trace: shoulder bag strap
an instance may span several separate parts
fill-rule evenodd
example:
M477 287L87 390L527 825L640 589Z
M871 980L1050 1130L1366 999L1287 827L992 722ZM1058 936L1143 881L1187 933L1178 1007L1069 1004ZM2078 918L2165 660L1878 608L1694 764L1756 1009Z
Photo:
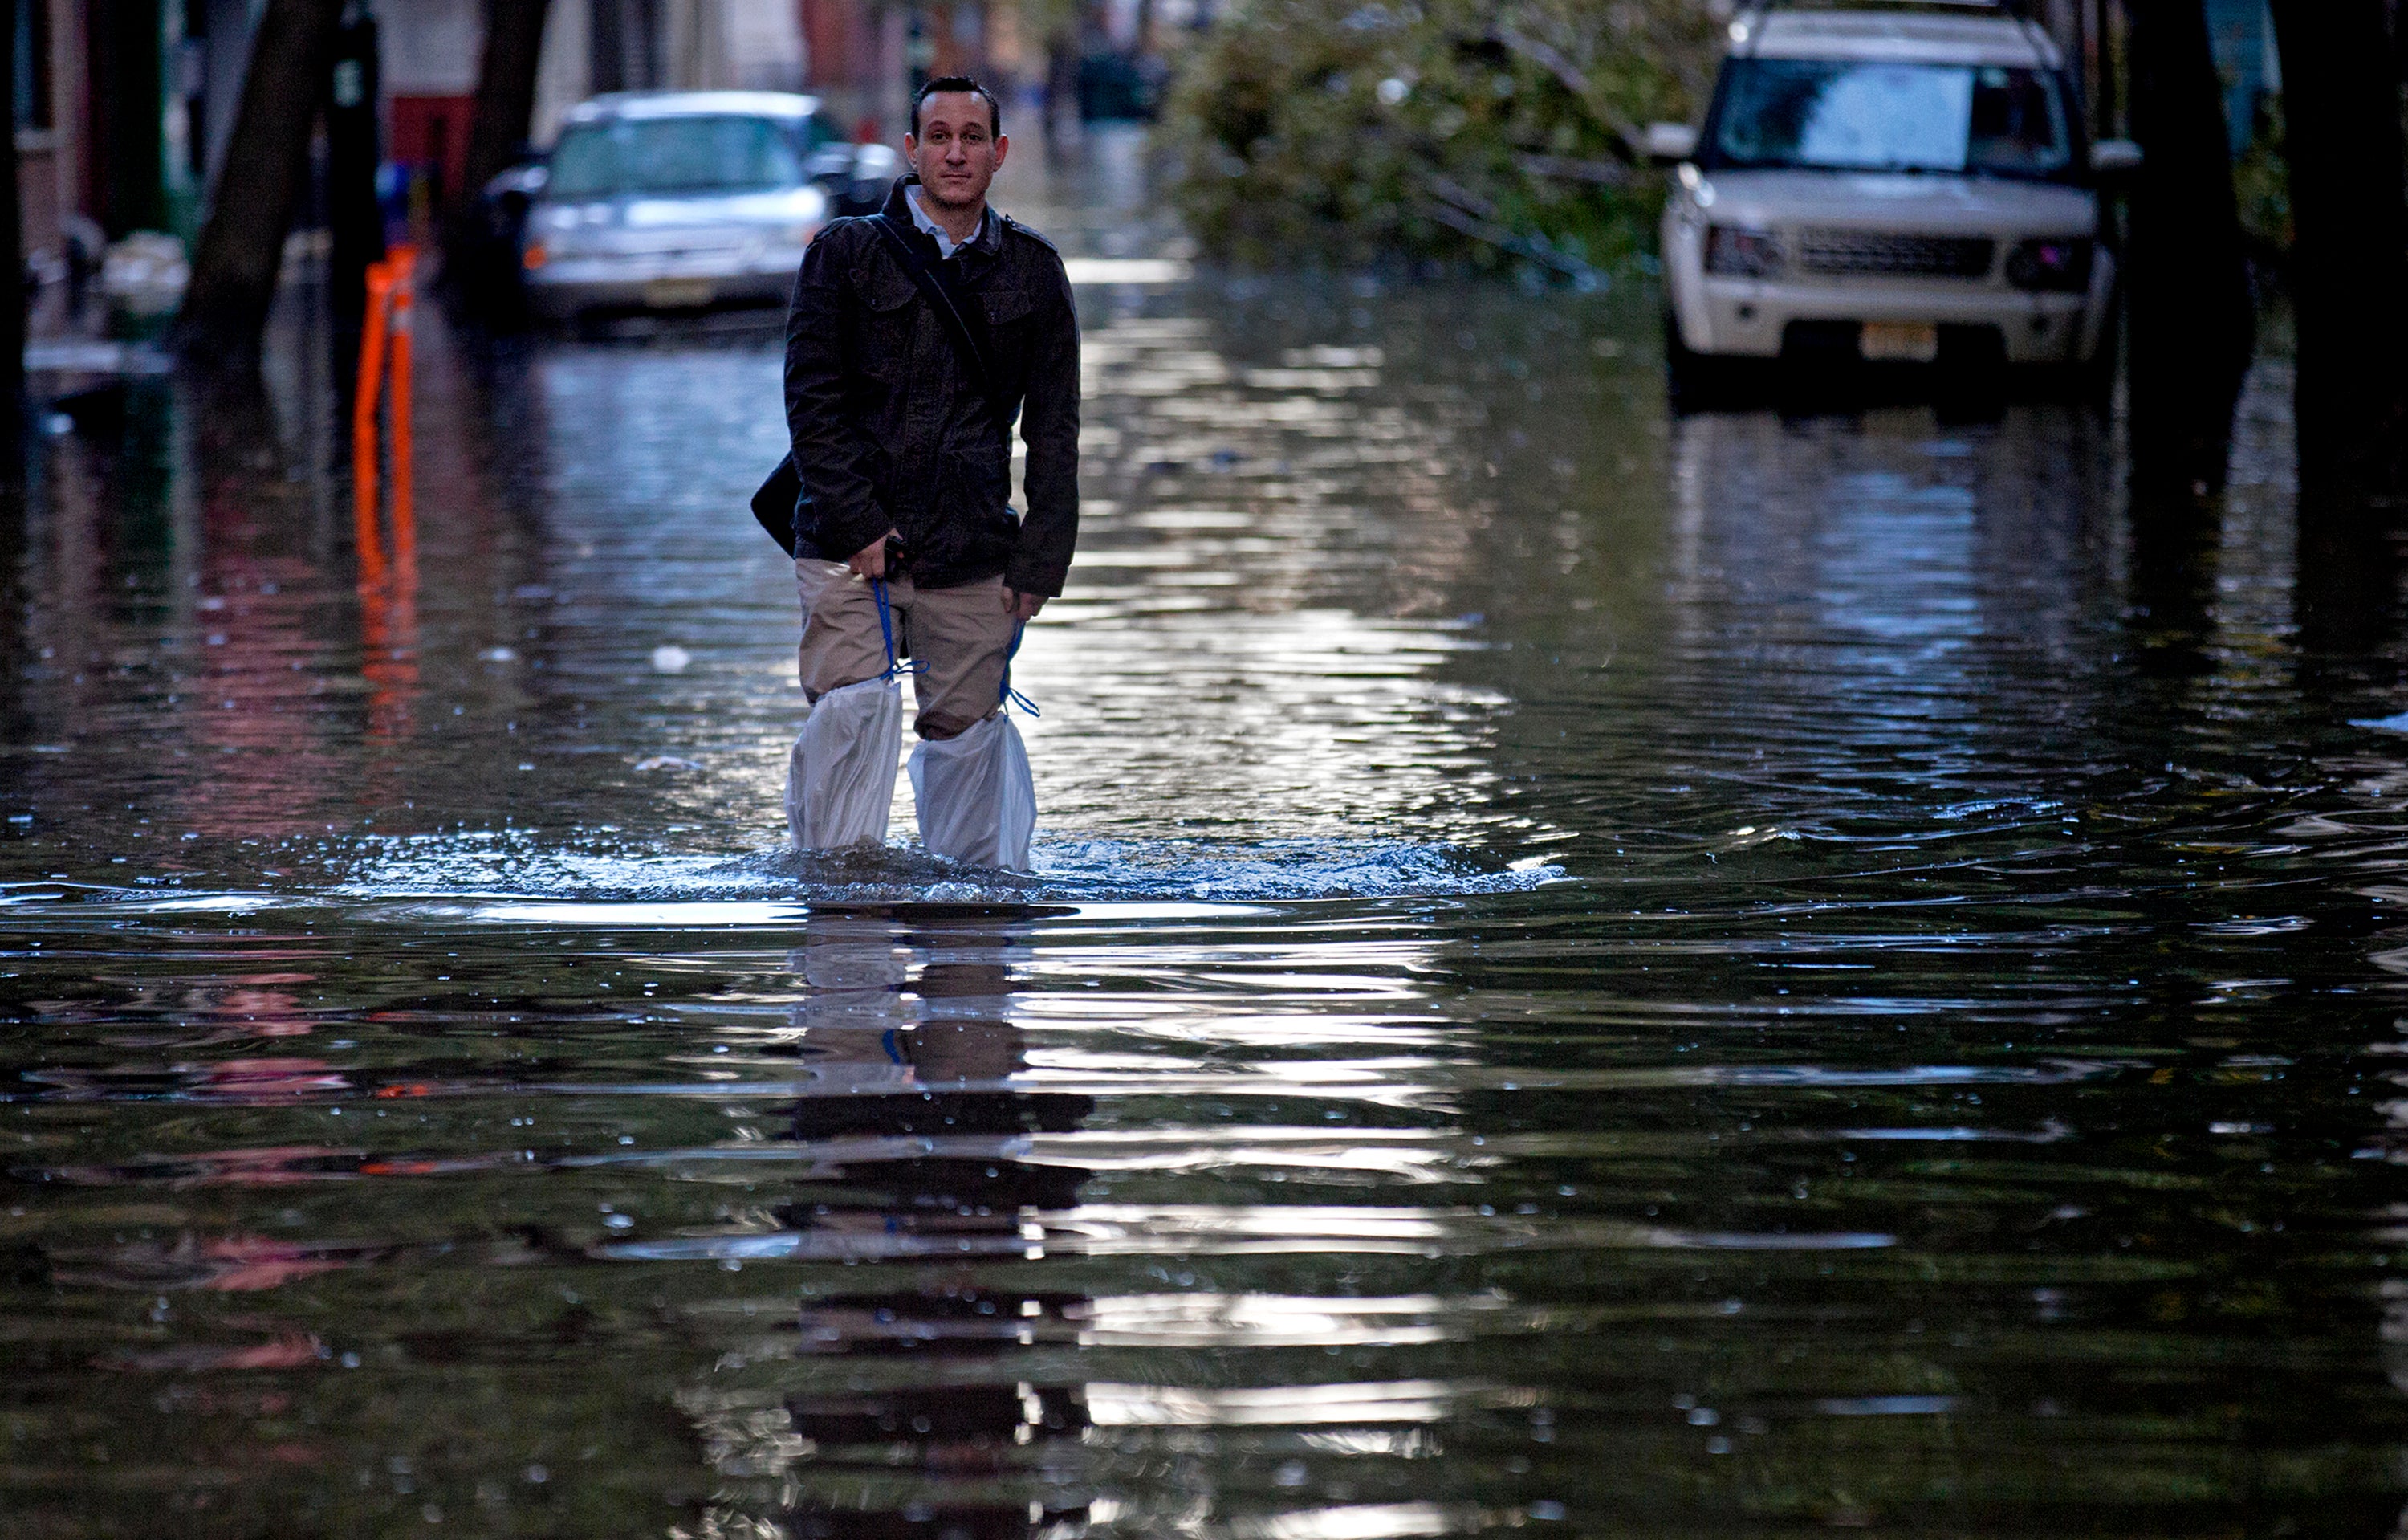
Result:
M994 377L974 337L953 300L928 268L914 242L897 229L897 223L882 211L871 218L912 282L934 309L980 393L986 396L999 424L1004 418Z

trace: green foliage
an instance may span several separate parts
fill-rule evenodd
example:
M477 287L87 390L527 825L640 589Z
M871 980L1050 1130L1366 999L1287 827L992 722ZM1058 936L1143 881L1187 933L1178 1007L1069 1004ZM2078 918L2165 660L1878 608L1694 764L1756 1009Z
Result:
M1308 256L1344 264L1392 252L1498 262L1518 258L1566 272L1612 264L1648 245L1647 225L1659 197L1656 179L1634 154L1638 129L1652 119L1693 119L1711 82L1715 22L1702 0L1516 0L1502 7L1475 0L1239 0L1185 60L1164 119L1164 142L1176 160L1175 196L1193 229L1215 253L1259 264Z

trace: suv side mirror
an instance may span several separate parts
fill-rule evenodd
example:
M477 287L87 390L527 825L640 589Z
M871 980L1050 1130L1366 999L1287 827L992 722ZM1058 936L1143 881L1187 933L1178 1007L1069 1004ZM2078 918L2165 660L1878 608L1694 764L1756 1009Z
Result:
M892 146L874 142L855 146L852 173L854 180L878 183L882 201L889 184L906 169L901 156Z
M1648 124L1643 137L1643 153L1650 162L1661 166L1671 166L1689 160L1696 151L1698 137L1698 131L1687 124L1659 122Z
M531 199L541 193L548 180L548 166L539 159L514 166L498 174L486 184L483 192L486 198L496 199L511 196Z
M805 165L806 178L828 194L834 215L872 214L882 206L894 180L905 169L900 155L889 146L838 141L826 144L811 153Z
M2090 152L2090 166L2094 173L2105 176L2127 174L2139 170L2143 162L2143 153L2141 146L2130 139L2105 139L2093 143Z

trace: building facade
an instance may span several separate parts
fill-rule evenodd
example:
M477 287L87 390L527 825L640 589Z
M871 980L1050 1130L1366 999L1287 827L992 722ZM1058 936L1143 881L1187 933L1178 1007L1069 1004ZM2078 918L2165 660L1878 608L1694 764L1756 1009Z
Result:
M617 91L724 89L803 90L807 81L807 52L798 0L552 0L545 37L532 138L538 144L550 142L567 109L590 95Z

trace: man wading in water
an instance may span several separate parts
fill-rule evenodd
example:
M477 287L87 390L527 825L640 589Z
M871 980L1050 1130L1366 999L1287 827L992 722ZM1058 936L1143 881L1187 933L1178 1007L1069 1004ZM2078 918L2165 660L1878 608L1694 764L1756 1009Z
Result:
M1019 629L1062 589L1076 539L1079 339L1071 293L1061 259L1049 241L989 209L985 194L1008 151L996 97L969 79L934 79L919 93L904 150L914 173L898 180L880 215L833 221L809 248L796 282L788 327L784 386L794 468L800 480L793 544L805 622L800 647L801 685L815 707L831 691L888 676L901 656L913 659L916 798L924 840L934 853L994 865L1023 866L1034 802L1024 795L1016 847L1010 828L995 838L990 807L1004 781L1028 782L1016 734L999 715ZM875 744L830 712L824 732L809 724L794 756L787 805L796 847L810 849L883 839L883 802L871 825L834 808L851 758L874 776ZM1011 511L1009 433L1016 414L1026 448L1025 520ZM881 784L891 796L896 749L888 746Z

